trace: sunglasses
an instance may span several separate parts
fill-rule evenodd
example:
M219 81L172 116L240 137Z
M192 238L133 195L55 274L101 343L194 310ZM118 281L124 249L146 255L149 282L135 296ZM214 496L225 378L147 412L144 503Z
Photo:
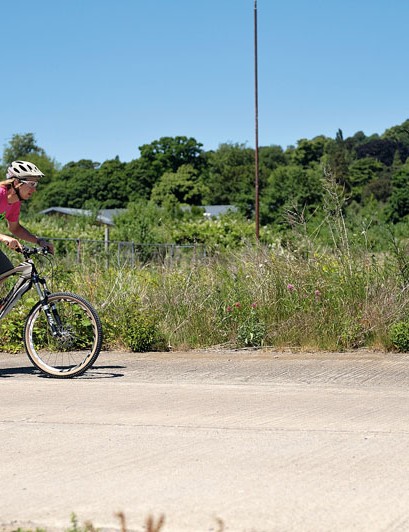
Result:
M27 185L32 188L36 188L38 184L38 182L36 181L19 180L20 182L21 183Z

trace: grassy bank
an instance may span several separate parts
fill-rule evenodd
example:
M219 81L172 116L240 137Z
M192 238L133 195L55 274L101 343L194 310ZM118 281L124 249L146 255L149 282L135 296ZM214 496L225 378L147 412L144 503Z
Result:
M103 321L105 336L105 348L124 348L136 351L201 348L217 345L229 347L271 346L281 348L340 350L361 347L382 349L405 348L405 342L409 343L409 333L407 324L409 298L406 287L406 266L394 254L375 255L364 252L349 253L289 251L281 247L252 246L248 248L203 260L165 266L151 265L136 269L106 269L95 264L54 272L53 289L69 290L83 295L95 305ZM1 349L11 351L21 349L21 332L25 314L34 301L32 293L0 324L3 340Z

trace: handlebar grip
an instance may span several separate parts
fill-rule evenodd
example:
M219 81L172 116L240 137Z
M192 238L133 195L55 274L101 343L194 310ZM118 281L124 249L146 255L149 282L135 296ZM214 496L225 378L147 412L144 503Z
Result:
M42 247L33 247L23 246L20 250L16 250L16 251L21 253L26 257L28 257L35 254L41 254L45 255L50 253L48 246Z

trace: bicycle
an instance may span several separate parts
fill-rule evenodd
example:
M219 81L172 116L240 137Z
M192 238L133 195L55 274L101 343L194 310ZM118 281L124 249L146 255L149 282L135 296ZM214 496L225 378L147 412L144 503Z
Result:
M35 286L39 299L28 313L23 330L23 341L26 352L33 365L46 375L56 378L71 378L81 375L94 364L100 352L102 344L102 327L98 314L88 301L82 297L70 292L50 292L47 286L45 278L40 276L32 257L34 255L49 255L48 248L37 248L23 247L21 251L25 260L11 270L7 271L0 275L0 283L15 275L19 276L18 280L0 303L0 320L4 318L15 306L25 293Z

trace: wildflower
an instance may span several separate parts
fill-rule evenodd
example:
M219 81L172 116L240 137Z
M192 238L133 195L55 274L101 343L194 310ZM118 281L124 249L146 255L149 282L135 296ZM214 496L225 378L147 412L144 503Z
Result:
M241 306L240 302L236 302L234 305L234 307L238 308L242 307Z
M255 302L254 301L251 305L252 308L257 308L257 303Z
M317 289L315 291L315 298L318 300L321 296L321 291Z
M231 312L232 311L232 307L231 306L227 306L226 311L227 312Z
M288 284L287 287L287 289L291 292L295 290L295 288L293 284Z

